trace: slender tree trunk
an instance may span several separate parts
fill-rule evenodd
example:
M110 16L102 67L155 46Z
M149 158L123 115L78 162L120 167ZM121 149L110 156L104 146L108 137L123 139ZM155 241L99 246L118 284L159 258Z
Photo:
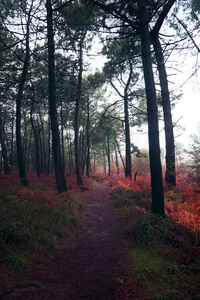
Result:
M51 0L47 0L46 4L47 12L47 23L48 45L48 60L49 82L49 113L51 120L52 141L52 145L53 161L56 180L57 190L61 192L67 191L67 186L63 170L61 154L60 140L58 123L57 116L56 98L55 75L55 69L54 46L53 24L52 17L52 7Z
M81 147L81 174L83 175L85 171L86 162L87 158L86 155L87 157L87 146L85 142L86 137L84 133L85 132L82 132Z
M0 140L2 152L3 163L4 167L4 172L6 175L10 173L10 169L8 159L7 150L5 140L5 133L3 129L3 127L1 115L0 116Z
M115 136L115 141L117 146L118 152L120 156L120 158L122 162L124 169L124 173L126 169L126 168L124 160L122 156L118 142L116 138L116 134Z
M128 178L132 179L132 163L131 159L130 138L130 129L129 120L128 101L128 90L132 77L132 70L133 72L132 64L129 62L130 69L129 78L128 78L124 92L124 104L125 122L125 128L126 154L126 164L125 173L125 177L130 177Z
M26 112L24 112L23 121L24 124L23 129L24 127L23 132L23 150L25 165L26 170L27 168L27 144L28 138L27 121Z
M37 177L40 177L40 159L39 142L39 132L36 128L35 124L34 123L33 117L34 101L35 101L34 96L34 86L33 89L33 96L31 108L30 117L32 128L34 136L35 142L35 147L36 163L36 169Z
M65 150L64 135L64 127L63 116L62 101L61 103L61 113L60 111L61 117L61 133L62 149L62 160L63 168L65 171Z
M89 177L90 163L90 136L89 132L90 124L90 113L89 100L87 97L87 124L86 128L87 144L87 152L86 167L86 173L87 177Z
M42 129L40 129L38 134L39 142L39 152L40 158L39 163L40 169L40 173L43 173L43 167L44 163L43 158L43 147L41 133Z
M79 55L79 67L78 86L78 94L76 100L75 120L75 161L76 171L77 185L83 185L82 176L81 177L80 167L79 148L79 131L80 113L80 105L82 89L82 75L83 61L82 45L82 41L80 41Z
M47 166L46 152L46 148L45 135L45 127L42 120L41 119L42 124L42 128L43 128L42 132L41 147L43 149L42 154L43 152L43 161L41 163L41 172L46 172Z
M12 118L11 133L11 147L10 158L10 162L11 170L13 171L15 167L14 164L13 154L14 152L14 109L12 112Z
M112 175L111 174L111 169L110 154L110 139L108 134L107 139L107 150L108 164L108 176Z
M33 155L31 155L32 153L31 145L32 139L32 132L34 131L30 130L28 143L26 144L28 144L27 149L27 164L26 162L27 167L27 171L29 171L30 163L30 157L32 160Z
M130 129L129 122L128 105L128 97L126 93L125 94L124 98L124 102L125 120L125 134L126 156L126 164L125 173L125 177L129 177L131 180L132 176L132 167L131 158L130 141Z
M36 169L37 177L40 177L40 158L39 143L39 135L37 129L35 127L34 122L31 114L31 122L34 135L35 143L35 147L36 163Z
M173 125L171 112L170 95L168 85L167 75L165 67L164 58L159 38L157 34L152 34L151 39L153 43L154 49L156 56L158 72L159 72L160 85L161 87L162 103L164 115L165 132L166 152L166 167L165 180L168 185L169 188L175 186L176 186L176 181L175 158L175 149L174 140Z
M51 138L51 127L50 122L51 124L50 117L49 115L48 120L48 156L47 167L47 171L48 175L50 172L51 166L50 168L51 162L51 142L50 144Z
M153 213L157 213L165 217L164 204L163 183L162 176L162 172L160 156L159 134L158 123L158 114L156 92L154 78L153 73L151 56L150 47L150 36L148 26L148 20L146 2L145 0L137 0L138 8L138 14L140 25L140 33L141 41L142 57L144 77L146 89L147 104L148 124L149 153L150 159L151 182L152 192L152 209Z
M105 153L105 146L103 142L102 146L103 150L103 160L104 172L106 175L106 166Z
M117 176L119 173L119 166L118 159L116 146L116 142L114 140L114 146L115 156L116 162Z
M30 56L29 40L30 30L30 10L29 13L27 22L26 43L25 58L23 66L22 75L20 81L17 95L16 106L16 137L17 155L19 174L21 182L24 186L28 186L28 182L26 172L26 167L22 143L21 128L21 104L23 96L24 87L28 71L28 67Z
M73 155L72 146L71 137L70 135L69 142L69 161L70 171L74 173L74 166Z

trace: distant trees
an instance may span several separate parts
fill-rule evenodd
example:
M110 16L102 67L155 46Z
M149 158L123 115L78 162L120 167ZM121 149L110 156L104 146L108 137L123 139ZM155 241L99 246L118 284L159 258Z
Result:
M189 149L187 152L188 153L192 163L190 164L190 168L189 175L193 182L200 186L200 123L199 125L197 134L191 136L191 141Z

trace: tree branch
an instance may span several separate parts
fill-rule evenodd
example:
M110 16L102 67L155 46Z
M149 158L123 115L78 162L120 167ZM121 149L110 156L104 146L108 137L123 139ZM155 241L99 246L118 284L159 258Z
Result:
M192 36L188 30L185 24L174 14L172 15L175 17L185 30L192 41L198 52L200 52L200 49L194 40Z
M164 7L160 14L154 27L152 31L151 30L151 35L156 35L158 34L167 15L173 5L176 1L177 0L169 0L165 6Z

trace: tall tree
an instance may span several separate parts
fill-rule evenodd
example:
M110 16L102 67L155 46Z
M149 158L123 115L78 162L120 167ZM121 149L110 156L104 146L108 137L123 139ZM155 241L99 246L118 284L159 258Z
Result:
M157 62L157 67L159 74L160 83L161 89L162 103L164 115L165 132L166 150L166 167L165 180L169 188L175 186L176 186L176 181L175 158L175 150L174 139L173 126L171 110L170 95L168 84L167 72L166 72L164 55L159 37L159 32L162 25L166 17L176 0L169 0L164 7L158 18L154 27L150 34L152 43L153 43L155 53Z
M80 116L80 103L82 96L82 83L83 63L83 46L84 36L83 34L83 38L80 38L79 45L79 62L78 81L78 88L76 100L75 119L75 161L76 169L77 185L83 185L83 182L81 174L80 166L79 147L79 136Z
M148 125L149 152L150 160L151 183L152 191L152 209L153 213L157 213L165 217L164 204L163 183L162 176L162 172L160 156L159 134L158 125L158 113L156 93L153 71L150 47L150 34L148 26L148 22L147 5L146 0L137 0L138 10L138 14L140 33L141 45L143 68L144 76L146 91L147 103Z
M48 49L48 65L49 87L49 113L51 121L52 141L52 146L53 158L54 168L56 180L57 190L61 192L67 191L67 186L65 178L62 164L61 151L59 131L57 115L56 98L55 74L55 65L54 46L54 42L53 21L53 17L52 19L53 12L51 0L47 0L46 4L47 14L47 27Z
M8 153L6 145L6 139L4 125L3 119L2 106L0 106L0 139L2 155L3 160L4 172L5 174L9 174L10 172L9 162L8 157ZM4 112L4 116L6 115Z
M133 66L131 61L130 60L127 62L128 66L126 68L126 72L124 72L124 65L120 67L118 66L119 62L118 62L116 66L115 66L118 70L114 70L114 63L112 59L111 62L105 64L104 71L107 76L111 75L113 77L116 75L120 84L120 88L119 88L113 83L112 78L109 79L111 86L112 86L123 101L124 111L125 136L125 152L126 156L125 157L126 161L125 166L125 176L130 178L131 180L132 176L132 169L131 152L130 145L131 147L130 132L129 111L130 94L130 90L132 86L133 82L135 82L133 71ZM123 89L122 93L120 90L123 88ZM121 70L120 72L119 70L120 68Z
M17 154L18 164L20 179L23 185L27 187L28 183L26 172L26 167L23 149L22 145L21 128L21 106L23 95L24 88L27 75L28 71L28 67L30 58L30 30L31 16L31 12L33 5L33 1L28 12L27 18L26 29L25 41L26 45L25 52L25 56L23 64L22 74L20 79L16 103L16 136Z
M79 145L80 143L79 138L80 116L80 106L82 99L82 88L83 78L84 56L84 51L86 51L90 44L88 37L88 31L92 28L94 19L93 8L89 5L83 1L73 1L73 3L62 11L63 23L63 30L69 37L67 43L67 47L71 47L69 48L72 49L72 53L75 54L76 58L75 63L77 67L76 69L77 79L77 90L75 98L75 104L76 102L75 111L74 129L75 139L75 161L77 184L79 185L83 185L82 176L80 167L80 152ZM91 34L90 37L91 40Z

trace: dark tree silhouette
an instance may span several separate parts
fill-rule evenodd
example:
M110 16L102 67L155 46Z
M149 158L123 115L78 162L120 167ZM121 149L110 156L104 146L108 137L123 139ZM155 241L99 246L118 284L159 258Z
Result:
M48 48L48 63L49 85L49 113L51 121L52 141L53 162L56 180L57 190L61 192L67 191L67 186L65 178L62 164L61 151L59 131L58 124L57 114L56 99L55 75L55 69L54 46L54 37L53 30L52 9L52 5L51 0L47 0L46 6L47 12L47 26Z
M145 0L137 0L138 8L138 18L140 23L139 25L141 42L141 46L143 67L144 76L146 91L147 103L148 125L149 152L150 160L151 183L152 191L152 209L153 213L157 213L165 217L164 204L163 183L162 176L162 172L160 156L159 134L158 125L158 113L156 93L154 78L153 73L151 56L150 45L150 35L148 25L148 20L147 9Z

